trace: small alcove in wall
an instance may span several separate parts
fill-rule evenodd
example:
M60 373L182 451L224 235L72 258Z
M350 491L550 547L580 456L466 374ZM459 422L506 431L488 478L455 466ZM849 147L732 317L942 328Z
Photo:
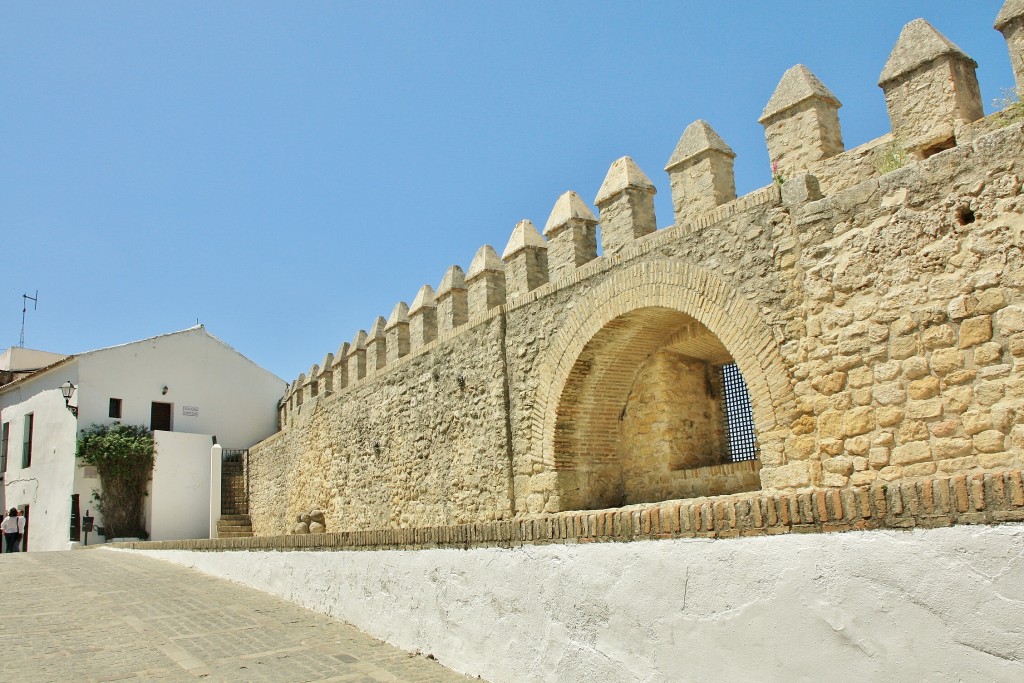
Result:
M562 509L597 509L637 503L759 490L759 462L750 399L741 373L726 346L697 319L671 308L649 307L631 311L609 322L587 342L573 366L560 397L554 432L554 454Z

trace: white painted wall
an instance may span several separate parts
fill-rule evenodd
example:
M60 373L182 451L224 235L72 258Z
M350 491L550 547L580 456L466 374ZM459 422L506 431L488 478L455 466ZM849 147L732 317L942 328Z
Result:
M219 552L141 551L147 554L249 585L338 618L401 648L432 654L446 666L496 683L533 681L638 682L687 681L1019 681L1024 680L1024 524L989 527L964 526L930 530L782 536L721 540L689 540L537 546L517 549L315 552Z
M77 400L80 407L80 423L83 428L94 423L109 423L109 398L122 398L122 423L150 426L151 402L172 403L172 431L215 435L225 448L247 448L277 431L277 403L285 389L285 382L252 362L202 328L197 328L78 355L81 382Z
M150 493L146 501L146 518L151 540L164 540L209 538L210 520L210 463L212 439L211 435L155 431L154 436L156 454L153 476L150 486Z
M29 504L29 551L66 549L69 539L71 502L75 479L75 445L77 422L67 408L58 386L67 379L77 382L76 366L72 362L55 370L26 379L0 394L0 422L10 422L10 438L7 471L4 475L2 509ZM30 467L22 469L22 454L24 415L34 413L32 461ZM81 501L84 507L88 497L84 496Z
M30 550L55 550L68 548L72 494L79 494L81 514L91 511L98 527L104 525L91 495L101 486L98 478L87 477L85 469L76 467L75 452L78 429L116 421L109 416L109 398L122 398L122 423L149 426L152 401L173 404L172 427L174 434L196 434L203 441L201 486L196 480L197 452L186 438L173 440L172 452L189 451L181 488L175 489L172 470L161 471L157 494L173 488L177 493L154 495L147 503L158 529L149 528L153 538L205 538L209 532L210 435L229 448L247 448L277 431L277 403L287 384L199 327L172 334L76 355L55 367L13 383L0 390L0 420L11 422L10 461L0 500L3 507L30 504ZM21 469L22 420L28 411L36 413L32 467ZM68 379L78 388L70 403L80 409L77 421L67 409L58 387ZM187 535L178 535L174 529L182 507L188 507ZM171 518L165 518L164 504L172 508ZM89 543L99 543L103 538L94 533ZM199 501L200 486L205 487L206 497ZM201 518L203 533L195 534Z

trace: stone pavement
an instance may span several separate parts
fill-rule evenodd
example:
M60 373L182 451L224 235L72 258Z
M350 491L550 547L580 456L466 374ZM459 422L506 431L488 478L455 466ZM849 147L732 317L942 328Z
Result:
M13 682L154 680L277 681L338 681L361 683L392 681L428 683L471 680L447 669L427 657L409 654L364 634L350 626L264 593L155 559L122 552L98 549L67 552L0 554L0 626L3 656L0 679Z

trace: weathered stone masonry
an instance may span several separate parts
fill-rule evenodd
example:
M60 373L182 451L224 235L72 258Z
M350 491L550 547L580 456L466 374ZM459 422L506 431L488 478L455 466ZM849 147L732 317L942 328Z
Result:
M653 208L654 185L628 156L614 162L597 196L598 216L572 191L559 198L541 236L530 221L518 223L501 258L490 245L480 249L466 273L453 265L438 288L421 287L411 307L402 303L293 383L281 403L281 432L251 450L251 517L257 535L285 534L297 512L321 508L332 531L428 527L530 519L540 515L675 500L715 496L708 509L758 493L831 500L882 486L915 486L934 477L978 476L1024 465L1024 205L1021 191L1024 127L1010 112L982 118L973 60L921 19L906 26L880 78L894 133L844 152L838 117L839 100L803 65L787 71L761 117L768 147L782 181L737 199L732 178L733 151L704 120L687 127L667 165L675 212L674 225L657 231ZM759 450L758 461L728 462L713 369L735 361L749 389ZM1015 56L1024 6L1010 0L997 21ZM907 163L893 171L881 163L894 149Z

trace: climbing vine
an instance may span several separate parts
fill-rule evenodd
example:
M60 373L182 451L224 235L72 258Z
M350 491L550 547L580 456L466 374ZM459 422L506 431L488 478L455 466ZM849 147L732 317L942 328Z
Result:
M94 425L82 431L77 443L77 455L82 464L96 467L100 479L102 492L94 492L93 496L104 521L106 537L146 537L143 502L152 473L155 459L155 451L152 433L142 426L115 423L108 425Z

